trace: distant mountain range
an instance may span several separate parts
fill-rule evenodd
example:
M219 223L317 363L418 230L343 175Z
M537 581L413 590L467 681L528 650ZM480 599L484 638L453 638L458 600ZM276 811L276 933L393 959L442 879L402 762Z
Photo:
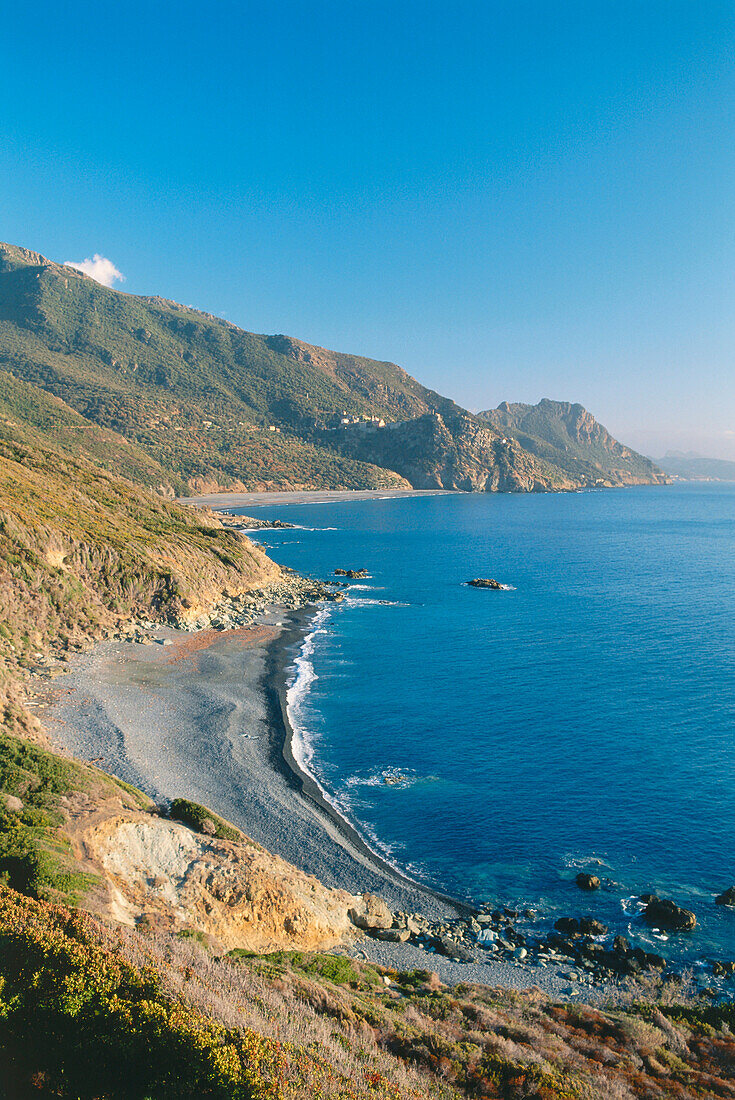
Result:
M0 438L58 448L170 495L217 490L416 487L488 491L535 491L662 482L667 478L654 464L613 439L582 406L548 401L532 406L506 404L476 416L416 381L398 366L314 347L284 335L255 335L213 316L160 298L131 296L102 286L87 276L20 247L0 244Z
M669 451L663 458L658 461L658 465L668 474L686 480L709 480L735 482L735 462L721 459L708 458L692 452Z

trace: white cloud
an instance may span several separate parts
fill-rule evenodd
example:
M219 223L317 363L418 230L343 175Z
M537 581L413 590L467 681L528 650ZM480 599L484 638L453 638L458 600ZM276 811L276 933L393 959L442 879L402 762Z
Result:
M111 287L118 281L124 281L125 277L115 266L112 261L99 254L95 254L92 258L77 262L73 261L66 261L65 265L78 270L89 276L104 286Z

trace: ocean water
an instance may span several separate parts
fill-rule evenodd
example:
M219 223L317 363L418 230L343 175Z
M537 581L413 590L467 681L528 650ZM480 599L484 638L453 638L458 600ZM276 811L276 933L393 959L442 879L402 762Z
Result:
M735 958L735 913L714 905L714 897L735 880L735 484L688 484L555 495L456 495L333 504L251 508L246 511L299 524L301 529L259 533L276 560L310 575L328 579L336 567L368 568L369 578L350 584L345 602L320 611L293 667L290 707L302 759L337 806L382 854L429 885L476 902L536 907L544 920L587 913L677 959ZM658 938L644 928L634 896L647 890L673 898L696 912L700 927L692 934ZM605 880L604 890L584 896L573 883L578 869L592 870ZM491 576L513 587L502 592L471 589L463 583L475 576Z

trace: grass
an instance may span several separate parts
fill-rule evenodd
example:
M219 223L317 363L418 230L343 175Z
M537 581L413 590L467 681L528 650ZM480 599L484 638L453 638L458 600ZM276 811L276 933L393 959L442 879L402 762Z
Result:
M342 956L288 952L217 959L194 938L111 929L85 914L24 898L0 886L0 1088L12 1078L16 1095L32 1095L31 1080L58 1097L215 1097L290 1100L297 1097L350 1100L419 1098L485 1100L681 1100L731 1097L735 1089L735 1046L731 1007L641 1004L612 1008L557 1004L537 991L522 993L469 985L447 988L429 971L393 972Z
M96 878L79 870L62 829L65 819L61 809L61 799L73 792L82 791L92 795L102 787L108 789L119 786L117 782L72 761L67 761L25 740L0 732L0 881L31 897L60 899L77 904L96 882Z

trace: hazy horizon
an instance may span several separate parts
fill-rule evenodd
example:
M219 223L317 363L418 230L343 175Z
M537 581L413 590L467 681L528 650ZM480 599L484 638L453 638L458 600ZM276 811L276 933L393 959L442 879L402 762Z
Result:
M318 345L398 363L422 382L473 410L547 398L581 402L617 437L656 459L672 448L735 460L735 283L735 209L732 205L735 10L728 2L568 3L414 3L276 2L268 7L226 0L212 13L187 0L172 14L134 1L109 9L80 0L71 20L63 8L44 1L7 17L0 115L0 237L86 269L126 292L161 295L225 317L249 331L286 333Z

